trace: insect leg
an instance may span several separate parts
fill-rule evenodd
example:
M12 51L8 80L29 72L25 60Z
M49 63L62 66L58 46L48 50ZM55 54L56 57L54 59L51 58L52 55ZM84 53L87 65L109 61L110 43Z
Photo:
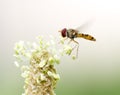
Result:
M67 43L70 44L71 43L73 39L69 39L71 40Z
M75 45L72 49L73 51L76 47L77 46L77 50L76 57L78 57L78 55L79 43L73 39L72 39L67 43L70 44L73 40L73 42L77 44L77 45Z
M78 57L78 56L79 44L77 41L73 40L71 40L77 44L73 49L76 48L77 45L77 52L76 57Z

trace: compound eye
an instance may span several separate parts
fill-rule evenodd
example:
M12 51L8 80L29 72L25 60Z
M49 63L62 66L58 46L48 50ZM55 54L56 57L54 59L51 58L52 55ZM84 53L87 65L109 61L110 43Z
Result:
M62 36L62 37L66 37L66 35L67 29L65 27L64 30L63 28L61 32Z

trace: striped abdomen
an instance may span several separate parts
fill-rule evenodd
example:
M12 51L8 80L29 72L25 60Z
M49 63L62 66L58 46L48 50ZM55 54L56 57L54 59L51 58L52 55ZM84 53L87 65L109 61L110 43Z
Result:
M96 41L96 39L90 35L88 34L79 33L78 32L77 37L80 37L88 40L95 41Z

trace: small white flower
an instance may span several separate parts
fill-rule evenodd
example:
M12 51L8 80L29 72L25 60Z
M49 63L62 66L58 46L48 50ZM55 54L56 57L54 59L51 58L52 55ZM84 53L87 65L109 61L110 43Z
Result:
M67 45L65 45L64 48L64 52L69 55L70 55L72 51L72 47L71 47Z
M24 78L27 78L29 75L29 71L25 71L20 75Z
M55 62L58 64L60 63L60 57L59 59L58 55L54 55Z
M24 46L24 41L19 41L19 42L15 44L14 51L15 49L15 54L17 54L21 53L22 50L23 52Z
M51 73L53 72L48 71L47 74L50 76L54 75Z
M39 64L39 65L41 68L44 67L45 63L46 65L46 60L42 60Z
M41 81L42 81L46 80L46 78L44 74L41 74Z
M40 83L40 79L39 76L36 80L38 84Z
M76 58L76 56L74 55L72 55L72 59L75 60Z
M36 49L38 48L38 46L35 42L33 43L32 44L33 48Z
M42 48L43 46L43 36L38 36L37 38L39 42L40 47Z
M52 77L56 79L60 79L60 78L59 74L52 73L51 71L48 71L47 74Z
M52 57L49 58L49 62L52 66L54 63L54 58Z
M25 56L29 58L31 58L31 53L25 53Z
M20 66L18 62L16 60L14 63L16 67L19 67Z
M58 80L60 79L60 78L59 74L53 74L53 77Z

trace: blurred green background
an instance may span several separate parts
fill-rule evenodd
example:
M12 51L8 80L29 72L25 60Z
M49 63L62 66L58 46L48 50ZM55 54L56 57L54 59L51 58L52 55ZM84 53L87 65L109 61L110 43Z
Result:
M94 23L90 28L85 31L81 31L81 32L90 34L94 36L97 40L96 42L92 42L82 39L75 39L80 43L79 52L79 57L76 61L71 60L66 56L61 58L61 65L56 66L57 70L61 77L61 78L58 82L56 90L55 90L57 95L120 95L120 39L119 34L120 36L120 7L119 1L115 0L110 0L108 3L108 0L67 0L1 0L0 3L0 62L0 95L21 95L24 91L23 89L24 81L21 77L20 69L14 66L14 62L15 58L13 56L13 52L14 44L20 40L34 42L36 36L40 35L44 35L45 39L49 40L48 35L52 35L56 37L59 37L58 29L59 30L65 27L70 28L74 28L78 27L91 18L94 19Z

